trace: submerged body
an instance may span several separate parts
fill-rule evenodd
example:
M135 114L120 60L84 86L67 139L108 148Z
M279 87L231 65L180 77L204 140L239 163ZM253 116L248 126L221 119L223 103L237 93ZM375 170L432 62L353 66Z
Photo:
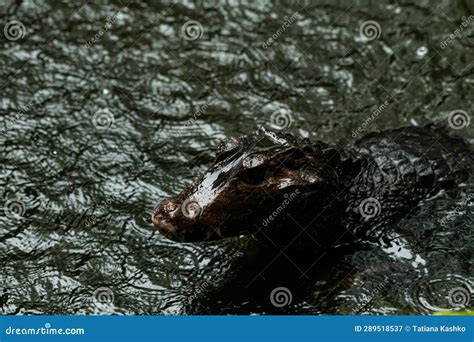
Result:
M469 145L461 139L450 135L446 129L431 127L406 127L370 134L357 141L353 145L337 148L319 141L299 140L289 135L278 134L262 129L250 135L226 140L219 145L216 160L209 170L180 194L158 204L152 215L152 222L168 238L183 242L206 241L244 234L263 234L276 244L292 241L299 236L311 237L319 246L332 246L347 238L371 238L379 236L383 231L383 226L403 216L425 198L442 190L453 191L469 177L473 163L472 153Z

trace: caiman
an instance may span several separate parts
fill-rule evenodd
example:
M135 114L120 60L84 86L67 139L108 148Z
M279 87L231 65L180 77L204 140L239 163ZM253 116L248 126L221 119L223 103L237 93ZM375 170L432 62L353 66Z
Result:
M296 138L289 134L277 133L262 128L251 134L237 138L226 139L218 145L216 159L212 166L191 185L176 196L164 200L156 206L152 214L152 221L159 231L172 240L187 242L208 241L246 234L263 234L276 244L286 244L300 236L314 241L320 246L330 247L343 240L383 238L384 227L410 213L420 201L443 191L449 194L455 193L459 185L466 181L472 171L473 156L470 144L461 138L454 136L449 128L433 124L422 127L407 127L371 133L349 145L336 147L321 141Z

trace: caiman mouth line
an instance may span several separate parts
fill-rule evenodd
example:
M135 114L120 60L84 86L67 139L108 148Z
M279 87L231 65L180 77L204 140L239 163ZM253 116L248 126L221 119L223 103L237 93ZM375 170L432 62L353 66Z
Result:
M453 136L445 129L432 125L424 127L408 127L370 134L349 146L339 149L320 141L312 141L262 129L249 135L224 140L218 146L214 164L192 184L175 197L168 198L157 205L152 214L152 222L165 236L173 240L184 242L208 241L244 234L253 234L263 230L275 241L284 241L298 235L303 226L320 245L330 246L346 228L357 234L370 235L378 227L406 215L421 200L442 189L453 190L470 176L473 160L469 145L461 139ZM271 222L267 219L294 192L300 193ZM364 215L360 210L361 204L376 200L377 214Z

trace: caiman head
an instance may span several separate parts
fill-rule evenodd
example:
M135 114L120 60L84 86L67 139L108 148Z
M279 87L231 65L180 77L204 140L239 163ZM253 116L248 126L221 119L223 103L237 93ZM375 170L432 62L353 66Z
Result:
M262 128L255 133L238 138L230 138L223 141L218 145L216 158L213 165L191 185L178 195L164 200L155 207L152 216L152 222L165 236L173 240L184 242L207 241L245 234L252 234L262 230L268 233L287 227L304 227L314 221L318 221L317 217L333 200L338 188L337 169L334 164L338 152L321 142L311 142L306 139L298 141L291 136L271 132Z

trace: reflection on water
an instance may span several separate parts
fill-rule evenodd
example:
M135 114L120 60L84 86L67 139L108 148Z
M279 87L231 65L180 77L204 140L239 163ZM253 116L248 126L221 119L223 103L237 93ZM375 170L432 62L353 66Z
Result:
M210 244L182 245L168 241L151 228L150 213L160 199L178 192L211 162L215 144L220 138L248 133L263 124L341 145L373 130L427 122L448 116L455 109L472 115L472 23L468 22L473 9L469 1L409 2L398 4L371 1L343 2L333 1L284 3L205 1L201 4L164 2L151 5L126 1L111 1L103 5L37 0L0 4L2 33L0 54L2 93L0 104L1 184L4 214L0 218L0 311L9 314L56 314L325 313L427 313L435 310L472 305L473 270L472 200L463 202L462 197L472 193L472 183L465 185L455 201L444 195L423 204L420 212L393 227L404 240L401 253L394 241L382 247L370 246L354 251L335 251L333 255L313 256L297 261L282 255L276 258L251 238L231 239ZM286 306L272 305L271 294L283 286L292 296L281 297ZM458 130L460 135L473 139L472 126ZM448 38L461 25L463 34Z

